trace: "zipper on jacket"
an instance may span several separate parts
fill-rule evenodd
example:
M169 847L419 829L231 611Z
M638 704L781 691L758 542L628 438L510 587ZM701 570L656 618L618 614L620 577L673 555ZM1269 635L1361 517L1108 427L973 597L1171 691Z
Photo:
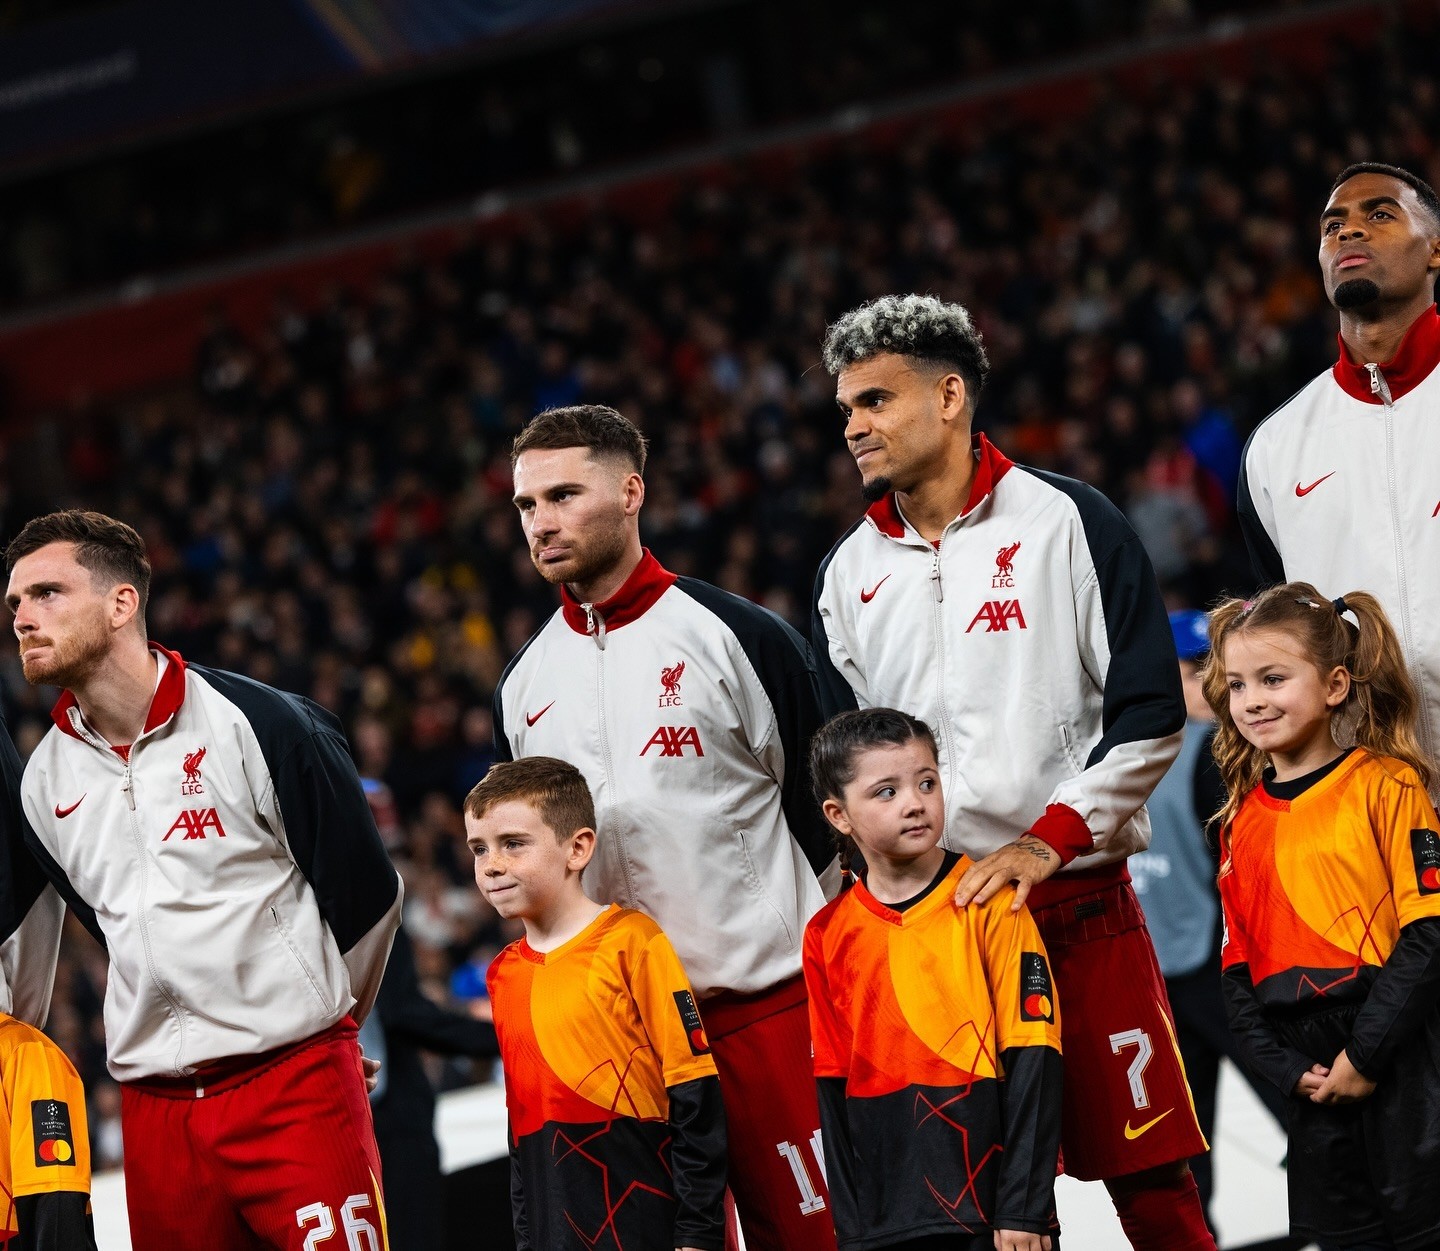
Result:
M940 570L940 549L937 545L934 549L934 559L931 575L934 598L932 604L932 618L934 634L934 650L940 710L939 723L939 739L941 750L949 767L953 768L956 757L952 742L952 725L946 695L945 652L945 627ZM951 850L950 844L945 837L945 831L942 827L942 845ZM948 779L942 779L947 786Z
M132 815L129 819L130 828L137 855L137 865L140 877L137 907L140 936L147 969L155 986L166 1002L173 1014L180 1036L174 1067L177 1073L182 1072L181 1060L184 1053L186 1028L183 1014L178 1002L159 976L154 961L145 907L148 877L148 854L134 814L137 807L134 795L133 771L135 744L126 763L122 789L126 795L128 807Z
M932 545L933 551L932 569L929 575L934 599L938 603L943 601L943 590L941 570L941 557L939 544Z
M603 650L605 646L606 629L604 619L592 603L586 603L581 605L586 615L586 633L594 637L599 648Z
M1372 393L1380 398L1386 408L1392 407L1393 403L1390 389L1379 365L1374 363L1367 363L1365 367L1370 374L1370 388Z
M610 780L612 789L616 789L616 773L613 764L608 734L608 711L606 706L603 646L603 620L596 613L596 618L601 620L600 646L603 654L596 656L596 700L597 718L604 777ZM623 906L634 908L636 896L630 864L623 838L617 837L615 841L615 852L625 884L626 898ZM591 610L587 604L587 613Z

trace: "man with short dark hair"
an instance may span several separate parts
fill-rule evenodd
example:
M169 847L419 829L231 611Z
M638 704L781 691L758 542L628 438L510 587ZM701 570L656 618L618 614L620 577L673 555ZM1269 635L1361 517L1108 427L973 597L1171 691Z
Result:
M1360 587L1377 595L1396 627L1421 699L1420 735L1429 756L1440 754L1440 477L1440 316L1434 301L1440 266L1440 199L1429 185L1406 169L1365 162L1345 169L1334 183L1319 222L1319 258L1325 290L1339 313L1339 353L1334 366L1311 381L1259 425L1246 445L1238 494L1238 512L1257 575L1267 582L1304 580L1335 592Z
M743 599L664 569L639 541L645 446L639 431L612 408L586 405L541 412L518 436L513 447L514 497L533 562L543 577L560 588L561 607L509 664L494 695L497 757L555 756L579 768L595 793L599 844L583 881L592 899L643 910L667 931L694 986L719 1070L729 1123L729 1181L750 1251L832 1251L835 1245L823 1172L801 956L804 924L825 902L817 876L835 857L805 781L806 750L819 717L812 659L803 639L775 615Z
M851 706L900 708L936 729L946 804L945 846L977 861L961 880L956 903L984 902L1015 881L1015 908L1028 901L1049 950L1064 1023L1063 1161L1072 1176L1104 1180L1136 1251L1214 1251L1186 1159L1206 1149L1191 1106L1160 972L1125 865L1150 839L1144 802L1178 751L1185 712L1167 616L1144 547L1121 515L1098 491L1070 479L1014 464L971 426L988 367L983 345L966 309L928 296L886 296L845 315L829 331L823 348L870 509L832 549L817 577L812 637L830 712Z
M233 674L194 665L146 638L144 614L151 572L139 534L123 523L96 513L67 510L25 525L6 552L9 604L28 682L63 687L52 728L26 766L22 790L35 855L61 894L110 954L105 1013L108 1069L122 1085L127 1199L135 1247L206 1251L286 1251L344 1230L380 1249L386 1240L380 1172L355 1030L374 1002L401 907L400 882L383 849L337 721L314 703Z

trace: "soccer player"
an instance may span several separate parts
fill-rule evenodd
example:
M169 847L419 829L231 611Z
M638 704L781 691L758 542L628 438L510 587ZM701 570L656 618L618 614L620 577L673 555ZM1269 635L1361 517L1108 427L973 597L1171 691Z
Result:
M5 1201L0 1208L0 1245L18 1251L96 1251L90 1205L90 1154L84 1089L72 1063L41 1031L6 1014L0 1014L0 1086L5 1094L0 1104L0 1185Z
M374 1001L401 906L400 880L386 857L338 723L319 706L236 675L193 665L146 638L144 622L150 571L141 537L128 525L97 513L66 511L33 520L6 551L8 592L26 680L64 688L50 730L26 766L22 793L35 853L68 903L109 952L105 1017L109 1071L122 1086L127 1198L136 1251L299 1250L336 1234L385 1246L380 1172L355 1029Z
M1066 1017L1063 1158L1067 1173L1105 1181L1136 1251L1214 1248L1186 1160L1206 1148L1191 1107L1162 980L1124 862L1149 842L1144 800L1177 754L1185 716L1168 619L1143 546L1118 511L1088 485L1014 464L970 425L989 366L978 334L963 307L912 295L886 297L846 314L828 331L823 354L846 419L845 436L873 505L830 552L817 577L812 639L832 707L897 707L935 727L946 803L946 847L976 859L961 879L958 902L985 904L1011 880L1018 883L1013 907L1028 901L1047 947Z
M600 1245L637 1251L721 1251L725 1241L725 1118L717 1072L685 972L662 930L645 914L587 898L580 877L596 850L595 811L588 784L576 768L558 759L535 757L495 765L465 799L466 832L479 888L502 918L522 920L526 934L492 961L487 980L501 1046L510 1126L514 1222L518 1251L588 1251Z
M1440 560L1440 339L1440 315L1435 306L1436 277L1440 274L1440 199L1427 183L1403 168L1366 162L1344 169L1333 186L1319 224L1319 258L1325 291L1340 315L1338 360L1261 423L1247 443L1238 492L1238 512L1257 575L1267 582L1302 580L1324 587L1361 586L1376 595L1395 624L1420 700L1420 743L1432 759L1440 755Z
M1011 908L1011 892L1002 890L981 906L956 907L953 892L970 861L942 847L944 807L934 735L925 724L891 708L840 713L812 741L812 770L817 797L840 838L859 846L867 867L862 880L819 912L806 928L805 962L826 1157L841 1251L898 1247L961 1251L1052 1251L1055 1220L1053 1189L1059 1145L1061 1102L1060 1018L1044 946L1029 910Z
M513 444L514 497L534 565L561 593L561 607L509 664L494 695L497 757L555 756L577 766L593 786L600 839L584 883L592 900L640 909L656 920L673 942L698 994L729 1114L730 1184L749 1251L834 1251L834 1237L816 1140L819 1132L800 951L804 924L825 902L817 876L834 861L830 838L805 784L805 752L820 715L812 661L805 641L771 612L699 581L669 573L639 542L646 443L622 415L600 405L541 412Z
M1219 881L1226 925L1223 953L1225 999L1248 1068L1287 1096L1289 1216L1292 1234L1353 1251L1440 1247L1440 1010L1440 819L1424 790L1431 768L1415 737L1416 697L1396 635L1374 595L1351 591L1331 602L1307 583L1285 583L1248 602L1231 600L1215 608L1211 628L1215 651L1205 677L1206 696L1220 721L1214 750L1227 787Z

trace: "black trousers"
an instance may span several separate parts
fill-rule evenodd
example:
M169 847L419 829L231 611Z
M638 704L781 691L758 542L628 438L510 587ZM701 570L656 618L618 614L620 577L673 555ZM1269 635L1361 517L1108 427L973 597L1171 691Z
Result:
M1200 1127L1212 1147L1214 1142L1220 1061L1229 1057L1283 1129L1286 1123L1286 1097L1270 1084L1252 1079L1241 1065L1222 997L1218 941L1209 959L1199 970L1183 977L1165 980L1176 1027L1177 1039ZM1212 1152L1192 1158L1190 1164L1207 1218L1214 1189Z
M377 1133L377 1143L380 1149L387 1216L390 1251L442 1251L446 1243L444 1219L445 1199L438 1147L432 1133ZM423 1128L428 1132L431 1126L426 1122ZM508 1210L503 1217L508 1221Z

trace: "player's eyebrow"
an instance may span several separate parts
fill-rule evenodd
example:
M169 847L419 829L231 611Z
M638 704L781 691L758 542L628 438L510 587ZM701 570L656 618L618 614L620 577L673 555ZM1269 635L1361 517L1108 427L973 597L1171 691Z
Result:
M54 582L37 582L23 588L24 595L32 597L46 591L59 591L63 589L61 584ZM6 595L5 602L12 612L18 608L22 598L21 594L11 592Z
M515 494L511 501L517 505L528 502L532 502L536 493L547 498L564 491L574 492L583 490L583 484L576 482L564 482L557 484L552 484L535 493Z
M1361 211L1368 212L1383 205L1393 206L1398 209L1403 207L1397 198L1387 195L1379 195L1360 201L1358 207ZM1321 220L1322 224L1329 219L1346 217L1348 211L1348 207L1343 204L1327 207L1322 214Z
M837 396L837 403L843 412L848 413L855 407L863 407L867 406L877 399L891 397L894 393L885 387L870 387L856 394L849 405Z

